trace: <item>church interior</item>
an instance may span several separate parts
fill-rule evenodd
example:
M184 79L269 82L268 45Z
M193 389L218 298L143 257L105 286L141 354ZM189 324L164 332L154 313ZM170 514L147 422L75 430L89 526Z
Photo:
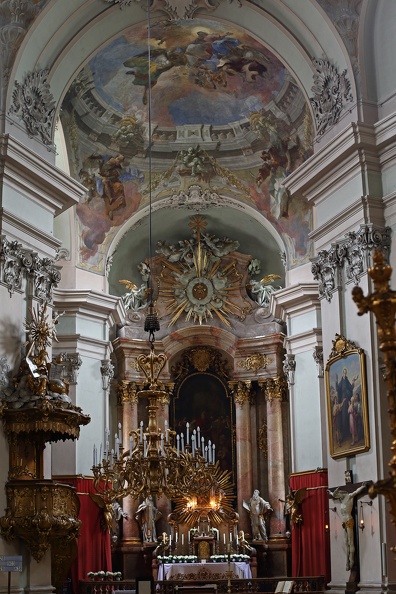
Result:
M265 592L391 593L396 590L396 409L395 256L392 246L396 215L396 1L387 0L0 0L0 402L2 463L0 467L0 594L143 594Z

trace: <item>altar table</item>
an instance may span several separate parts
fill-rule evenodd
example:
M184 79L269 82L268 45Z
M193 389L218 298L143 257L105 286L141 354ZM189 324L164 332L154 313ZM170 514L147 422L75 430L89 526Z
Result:
M241 578L242 579L248 579L252 578L251 568L249 564L244 562L230 562L229 567L227 562L221 563L181 563L161 564L158 569L158 581L169 580L177 581L178 580L193 580L198 581L226 579L229 577L226 573L228 569L232 572L231 579Z

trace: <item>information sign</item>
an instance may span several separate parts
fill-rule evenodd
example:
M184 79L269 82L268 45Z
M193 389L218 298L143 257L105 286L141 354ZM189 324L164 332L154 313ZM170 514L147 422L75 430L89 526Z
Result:
M0 555L0 572L22 572L22 556L10 556Z

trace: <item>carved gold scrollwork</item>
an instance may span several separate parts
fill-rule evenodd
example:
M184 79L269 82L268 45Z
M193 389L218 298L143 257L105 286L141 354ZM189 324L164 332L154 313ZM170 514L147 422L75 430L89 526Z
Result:
M45 480L30 480L28 481L11 481L6 484L7 507L6 515L0 518L1 535L8 540L18 537L24 540L36 561L40 561L50 546L56 546L63 541L69 542L77 538L81 523L78 519L79 507L79 501L73 487Z
M208 346L201 346L197 347L193 347L185 350L181 359L171 370L172 375L176 381L179 381L194 371L198 371L203 373L209 371L226 379L230 378L230 371L228 363L222 356L220 352L213 348Z
M122 380L117 387L117 392L119 404L131 403L130 404L132 408L137 404L138 400L138 392L143 388L143 384L127 381L129 380Z
M268 447L267 426L267 422L264 422L260 428L258 434L258 445L259 449L263 452L264 457L267 458L268 452Z
M259 369L265 369L273 360L266 355L261 353L253 353L238 363L238 366L247 370L252 370L256 375Z
M285 401L287 399L288 387L287 381L285 377L281 376L276 377L258 381L260 387L263 389L265 398L270 404L275 400Z
M227 382L232 392L234 399L235 403L239 404L241 407L245 402L252 403L251 394L251 384L252 384L251 380L246 380L242 381L233 381Z

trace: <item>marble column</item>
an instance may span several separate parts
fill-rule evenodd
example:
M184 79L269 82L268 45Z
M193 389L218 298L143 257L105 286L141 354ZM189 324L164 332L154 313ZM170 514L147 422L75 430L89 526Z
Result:
M122 380L118 386L118 393L122 406L122 435L124 451L129 450L130 444L130 431L138 429L138 398L137 393L141 387L134 382L130 382L126 380ZM123 529L122 546L129 545L141 545L141 542L138 523L135 519L136 510L139 502L128 496L123 501L123 509L128 515L128 519L123 520Z
M283 377L274 377L259 382L260 387L264 390L264 394L267 404L267 437L268 459L268 490L271 495L271 504L274 510L270 518L270 535L280 534L284 535L286 526L284 514L280 512L279 499L284 499L285 491L285 481L284 458L282 405L287 395L287 380Z
M243 507L243 500L247 501L251 498L252 492L252 439L250 413L251 395L250 397L251 383L250 379L244 381L228 382L234 397L236 412L236 458L237 480L237 490L238 494L237 509L239 516L239 529L244 530L246 533L251 534L251 526L248 512Z

